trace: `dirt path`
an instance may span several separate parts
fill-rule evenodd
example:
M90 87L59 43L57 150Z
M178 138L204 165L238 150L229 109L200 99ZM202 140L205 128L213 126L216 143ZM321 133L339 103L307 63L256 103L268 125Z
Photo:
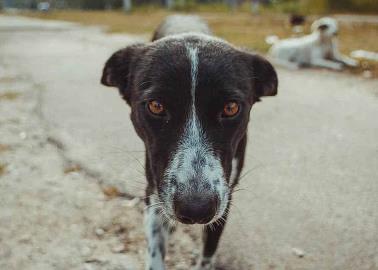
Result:
M29 70L22 67L30 64L23 53L15 50L12 39L27 33L38 31L75 31L70 24L44 24L42 30L39 24L19 19L0 17L0 52L0 128L0 269L12 270L29 269L48 270L52 269L109 270L135 270L144 269L144 255L145 243L143 229L143 201L127 196L121 196L111 182L105 184L101 175L86 169L66 154L66 146L52 135L56 131L45 118L42 110L46 88L44 84L38 83L32 78ZM168 265L175 269L183 269L192 263L196 250L193 246L194 235L185 234L175 241L179 244L172 248L171 253L185 254L168 260Z
M1 72L0 81L1 163L3 167L0 184L0 269L96 269L90 266L99 264L103 265L103 269L135 269L135 263L127 255L121 254L116 249L122 248L122 238L117 234L124 224L122 212L128 212L136 221L126 223L128 230L140 222L135 207L128 207L126 203L107 200L96 181L65 160L59 149L49 137L45 123L41 120L40 105L41 86L33 84L28 77L13 68L2 55L0 68ZM122 237L128 237L123 232Z
M142 269L144 252L142 217L143 203L132 201L129 195L143 196L144 181L140 164L143 160L142 144L135 134L128 118L129 111L116 92L100 86L99 80L103 62L114 50L141 39L135 36L106 35L96 28L86 28L66 23L41 21L14 17L0 17L0 262L0 269ZM378 82L326 71L309 70L294 72L279 70L280 95L257 105L252 112L246 171L241 186L242 190L236 194L234 206L219 252L219 263L222 269L232 270L289 269L376 269L378 262L378 181L378 122L375 118L378 114ZM198 234L185 227L179 229L172 242L168 259L169 269L188 269L197 253ZM126 196L112 198L118 190Z

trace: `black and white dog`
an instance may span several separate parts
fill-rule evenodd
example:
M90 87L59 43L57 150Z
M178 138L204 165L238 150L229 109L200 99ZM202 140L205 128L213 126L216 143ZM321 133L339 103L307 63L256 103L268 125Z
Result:
M262 97L276 95L278 83L276 73L271 64L261 57L238 49L223 40L213 37L206 23L196 16L181 16L175 15L167 18L157 29L151 43L131 45L114 53L105 64L101 81L104 85L117 87L125 100L131 107L131 119L138 135L144 142L146 150L146 177L148 181L145 220L148 243L148 254L146 270L165 270L164 263L165 250L171 226L177 221L187 224L204 224L204 249L196 269L214 269L214 255L227 218L233 189L237 183L243 165L247 136L247 126L252 105Z

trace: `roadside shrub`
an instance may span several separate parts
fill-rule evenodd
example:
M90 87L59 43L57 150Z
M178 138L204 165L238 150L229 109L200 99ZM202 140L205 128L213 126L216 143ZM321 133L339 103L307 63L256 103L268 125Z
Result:
M378 0L315 0L273 0L272 8L274 10L286 13L318 14L321 14L333 12L343 12L378 13Z
M105 0L83 0L82 4L82 8L84 9L95 10L101 10L105 9L106 5Z
M378 11L378 1L376 0L329 0L329 8L331 11L350 12L360 12L377 13Z

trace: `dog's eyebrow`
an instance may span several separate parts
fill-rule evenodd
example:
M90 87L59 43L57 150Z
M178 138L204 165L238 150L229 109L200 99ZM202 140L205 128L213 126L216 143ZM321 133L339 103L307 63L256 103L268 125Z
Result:
M224 96L228 98L229 99L239 100L241 101L246 99L246 94L242 91L240 89L234 88L230 88L232 89L224 89L223 92Z
M229 100L243 101L246 100L247 96L243 91L237 88L229 87L231 88L225 88L215 93L218 96L221 92L223 96ZM162 95L161 91L156 90L154 87L150 87L150 88L143 89L145 90L139 92L137 98L136 96L136 100L139 102L143 102L151 100L151 99L160 98Z
M152 98L156 98L158 95L159 94L155 92L157 91L152 87L145 89L138 94L137 99L139 101L146 101L151 99Z

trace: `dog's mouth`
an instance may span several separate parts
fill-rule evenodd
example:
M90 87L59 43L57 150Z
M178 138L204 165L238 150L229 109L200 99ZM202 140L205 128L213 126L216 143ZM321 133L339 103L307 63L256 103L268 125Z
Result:
M188 225L201 225L208 226L214 223L217 223L218 221L223 219L222 216L217 215L205 217L201 216L197 217L192 217L180 216L173 214L171 214L165 211L161 211L162 215L164 215L165 220L169 223L180 223Z
M227 210L229 202L229 188L224 188L223 192L213 191L209 192L193 193L188 192L180 193L174 193L158 192L157 201L153 205L168 223L198 224L203 225L209 225L213 223L216 223L223 218Z

